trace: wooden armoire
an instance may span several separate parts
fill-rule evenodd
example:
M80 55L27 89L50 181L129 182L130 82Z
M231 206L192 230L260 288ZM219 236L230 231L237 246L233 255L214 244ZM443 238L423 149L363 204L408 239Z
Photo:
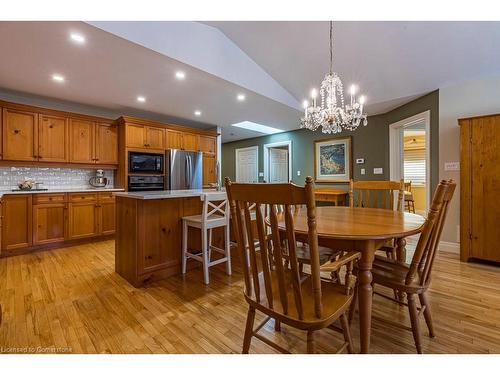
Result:
M460 184L461 188L460 206L461 238L461 260L477 259L500 262L500 114L459 119L460 128L461 178Z

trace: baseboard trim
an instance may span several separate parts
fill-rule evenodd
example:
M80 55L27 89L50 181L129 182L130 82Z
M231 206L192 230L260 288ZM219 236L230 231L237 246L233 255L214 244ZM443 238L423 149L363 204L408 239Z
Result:
M439 248L439 250L452 253L459 254L460 254L460 243L444 241L440 241Z

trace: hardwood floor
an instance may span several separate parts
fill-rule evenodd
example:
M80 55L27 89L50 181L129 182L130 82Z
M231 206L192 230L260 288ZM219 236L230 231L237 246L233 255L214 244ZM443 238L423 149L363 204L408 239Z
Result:
M61 352L86 353L236 353L241 351L247 307L242 295L243 279L237 268L232 277L226 277L223 265L211 269L211 285L203 286L201 269L190 271L185 278L173 277L142 289L135 289L114 272L114 241L96 243L0 259L0 301L3 311L3 321L0 327L0 353L18 348L39 351L38 347ZM435 266L430 298L435 322L436 338L431 340L423 329L423 353L500 353L500 268L491 266L459 263L457 254L440 253ZM377 320L376 316L409 325L408 310L375 295L371 353L416 353L411 332ZM274 333L273 323L269 322L262 332L293 352L306 353L302 332L283 326L281 333ZM317 351L328 353L334 352L341 344L343 340L340 334L323 329L317 336ZM252 340L250 353L274 353L273 349L257 340ZM355 346L359 350L358 326L355 318L352 328Z

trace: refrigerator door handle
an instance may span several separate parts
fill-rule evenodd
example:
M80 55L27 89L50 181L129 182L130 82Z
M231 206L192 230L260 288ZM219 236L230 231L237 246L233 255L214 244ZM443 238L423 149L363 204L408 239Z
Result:
M192 159L190 154L188 157L189 179L188 182L188 186L189 190L191 188L192 178Z

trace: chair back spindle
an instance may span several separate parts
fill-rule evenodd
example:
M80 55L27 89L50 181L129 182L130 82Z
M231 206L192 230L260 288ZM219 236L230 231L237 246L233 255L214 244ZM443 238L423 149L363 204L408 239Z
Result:
M397 198L396 209L398 211L404 211L404 181L353 181L351 178L350 182L349 195L349 203L351 207L380 208L394 210L395 206L394 204Z
M307 210L308 232L308 241L311 257L311 282L314 299L314 310L317 318L321 318L323 313L321 287L319 253L316 227L314 189L312 178L308 177L303 188L292 183L264 184L233 183L226 177L226 189L231 211L238 249L242 260L245 283L245 295L252 300L287 316L292 309L296 312L299 319L303 319L305 307L302 293L294 226L294 214L303 205ZM251 206L255 207L255 226L251 222ZM246 238L258 238L257 247L250 240L246 247ZM286 229L279 231L278 222L283 222ZM273 305L273 296L279 297L278 306ZM272 283L272 278L278 282Z

